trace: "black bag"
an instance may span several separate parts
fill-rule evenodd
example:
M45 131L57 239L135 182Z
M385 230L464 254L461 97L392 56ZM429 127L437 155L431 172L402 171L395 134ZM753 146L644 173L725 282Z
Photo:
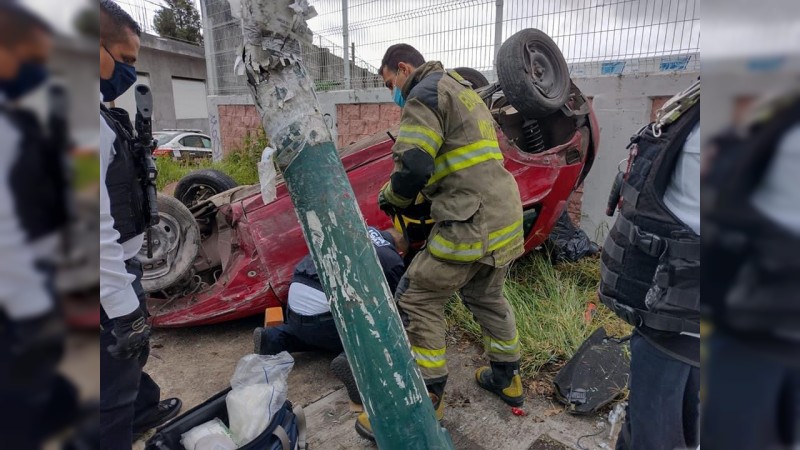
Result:
M592 414L621 395L628 383L629 373L629 360L623 348L629 337L618 339L607 336L605 329L601 327L591 334L556 376L553 381L556 397L560 402L568 406L568 412L577 415Z
M566 262L576 262L587 256L592 256L599 253L600 249L598 245L590 240L587 234L573 223L566 209L559 218L550 233L545 245L549 252L553 263Z
M226 402L226 397L232 388L228 388L176 418L166 425L158 429L154 435L147 441L145 450L183 450L184 446L180 442L182 434L201 424L217 418L229 426ZM263 432L251 442L236 450L307 450L305 423L305 417L301 407L296 408L287 400L282 407L274 416L271 422Z

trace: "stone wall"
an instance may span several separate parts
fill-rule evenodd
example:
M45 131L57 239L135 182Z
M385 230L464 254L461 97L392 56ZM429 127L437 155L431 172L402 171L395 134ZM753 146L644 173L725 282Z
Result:
M386 131L399 123L402 110L393 103L380 103L376 104L336 104L336 126L338 133L337 142L338 146L342 147L365 137L371 136L377 133Z
M231 104L227 105L219 105L218 109L220 129L220 137L224 155L241 147L248 133L252 134L257 132L261 127L260 119L257 111L255 105L240 105Z

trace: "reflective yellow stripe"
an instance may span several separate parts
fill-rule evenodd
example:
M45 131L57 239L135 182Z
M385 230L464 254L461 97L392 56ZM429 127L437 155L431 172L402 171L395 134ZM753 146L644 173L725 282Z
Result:
M506 341L494 339L486 334L484 337L484 344L487 352L490 352L506 354L514 354L518 353L520 349L519 344L518 336L516 333L513 339Z
M418 365L428 368L437 368L444 367L446 364L445 348L439 349L427 349L415 346L411 346L412 353Z
M391 187L391 182L386 185L383 191L383 195L388 202L400 208L405 208L411 205L412 200L399 195L394 193Z
M484 254L482 242L464 243L454 243L447 240L437 233L428 244L428 248L431 254L442 259L465 262L471 262L480 259Z
M502 229L489 234L488 251L493 251L503 247L522 234L522 221L521 219Z
M449 151L435 158L435 170L433 176L429 179L429 184L433 184L448 175L455 172L489 160L504 160L496 140L481 140L472 144Z
M417 125L401 126L397 140L398 143L405 143L419 147L435 158L438 151L442 144L443 140L436 132L429 128Z

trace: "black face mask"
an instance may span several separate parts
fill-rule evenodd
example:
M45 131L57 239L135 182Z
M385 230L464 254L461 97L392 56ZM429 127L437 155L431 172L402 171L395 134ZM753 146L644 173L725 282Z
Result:
M109 102L115 100L130 88L137 79L136 71L134 66L118 61L114 58L115 64L111 78L107 80L101 79L100 87L104 102ZM103 47L113 59L113 57L107 48L104 45Z
M15 78L10 80L0 80L0 92L4 93L7 98L12 101L16 100L40 86L48 77L48 72L43 64L34 62L25 62L20 65L19 70Z

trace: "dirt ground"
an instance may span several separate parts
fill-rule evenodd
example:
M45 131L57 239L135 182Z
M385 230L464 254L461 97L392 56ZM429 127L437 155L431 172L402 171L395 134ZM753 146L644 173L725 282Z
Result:
M478 366L486 364L480 348L462 339L453 338L448 348L448 366L451 373L445 396L447 408L443 425L449 430L456 449L551 450L578 448L591 449L612 449L614 439L608 440L603 416L575 417L566 413L563 407L548 396L529 391L525 407L526 417L515 416L503 402L479 388L474 381L474 371ZM252 329L260 324L260 317L223 324L189 329L157 330L152 339L152 351L146 370L161 385L163 398L177 396L183 400L185 411L227 387L236 363L241 356L252 352ZM308 420L309 448L314 449L375 449L375 445L359 437L353 427L356 415L350 409L344 388L329 370L329 364L334 355L307 353L294 354L295 366L289 378L289 398L294 404L303 406ZM145 446L141 440L133 449L142 450ZM581 446L576 445L581 437Z

